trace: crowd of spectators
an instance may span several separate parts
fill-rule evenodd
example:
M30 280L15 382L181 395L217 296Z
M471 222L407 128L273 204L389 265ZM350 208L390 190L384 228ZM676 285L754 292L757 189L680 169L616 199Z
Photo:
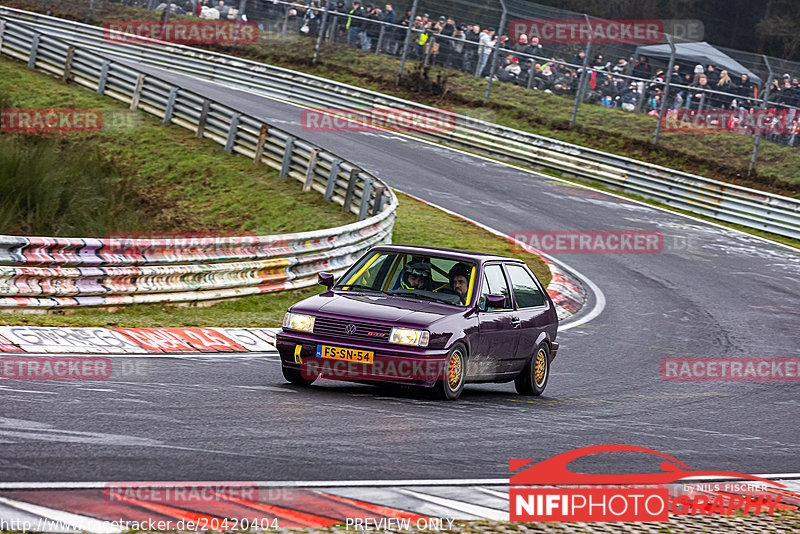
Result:
M296 0L287 8L270 0L254 0L263 7L256 11L255 21L286 25L303 35L316 38L322 30L327 38L347 44L353 48L396 56L402 54L408 28L412 29L408 56L430 65L460 70L478 77L489 77L492 72L492 51L498 49L496 80L559 95L575 96L586 63L584 101L612 108L656 114L661 107L667 69L654 66L645 56L608 59L599 53L587 60L582 50L569 57L563 46L550 50L535 37L520 35L516 41L504 36L498 38L495 28L484 28L478 23L458 24L453 17L418 14L412 20L411 11L397 13L392 4L364 4L358 0ZM758 100L765 89L752 82L747 74L734 75L710 63L693 65L675 62L667 105L668 109L710 109L733 110L749 113L762 104ZM783 133L767 134L767 139L792 146L800 146L798 123L800 114L800 80L788 73L772 80L769 97L770 116L784 124ZM209 18L236 19L239 12L223 0L173 0L171 9ZM321 23L326 1L332 16L323 31ZM149 2L154 0L118 0L128 3ZM156 9L166 9L165 3Z

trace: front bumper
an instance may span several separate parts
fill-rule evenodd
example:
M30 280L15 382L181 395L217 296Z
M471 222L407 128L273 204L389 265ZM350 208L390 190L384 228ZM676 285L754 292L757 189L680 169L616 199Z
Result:
M321 378L350 381L388 382L419 386L432 386L443 377L448 360L448 349L429 349L382 343L375 344L323 337L297 332L280 331L276 336L276 345L280 355L282 365L289 368L298 369L308 378ZM343 361L317 357L317 345L325 345L372 351L374 355L372 364Z

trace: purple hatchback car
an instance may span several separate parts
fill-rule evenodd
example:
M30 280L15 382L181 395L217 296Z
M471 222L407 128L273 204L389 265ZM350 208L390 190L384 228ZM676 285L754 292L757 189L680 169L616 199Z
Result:
M457 399L467 382L515 382L516 390L523 395L540 395L547 385L551 363L560 347L556 341L558 320L553 303L541 284L521 260L496 255L451 249L404 245L382 245L370 249L335 285L332 274L320 273L319 282L328 290L293 305L286 314L276 342L281 358L284 377L293 384L310 385L319 377L360 382L390 382L431 388L442 399Z

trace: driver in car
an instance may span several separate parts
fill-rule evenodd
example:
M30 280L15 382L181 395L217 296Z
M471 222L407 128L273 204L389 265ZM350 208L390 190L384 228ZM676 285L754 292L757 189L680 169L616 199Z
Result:
M406 265L403 271L399 288L402 289L432 290L431 265L425 262L414 262Z

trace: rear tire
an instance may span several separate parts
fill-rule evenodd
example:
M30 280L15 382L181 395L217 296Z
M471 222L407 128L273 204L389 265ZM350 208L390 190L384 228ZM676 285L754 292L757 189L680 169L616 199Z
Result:
M466 349L461 343L457 343L449 352L447 361L444 367L441 379L437 381L434 390L435 396L440 399L447 400L456 400L461 394L464 388L466 365Z
M520 395L538 396L543 393L549 379L550 365L550 350L548 344L544 342L539 345L531 358L522 371L514 381L516 390Z
M292 384L300 386L310 386L316 379L316 377L310 378L308 377L308 373L303 373L302 369L298 369L284 366L282 364L282 372L285 379Z

